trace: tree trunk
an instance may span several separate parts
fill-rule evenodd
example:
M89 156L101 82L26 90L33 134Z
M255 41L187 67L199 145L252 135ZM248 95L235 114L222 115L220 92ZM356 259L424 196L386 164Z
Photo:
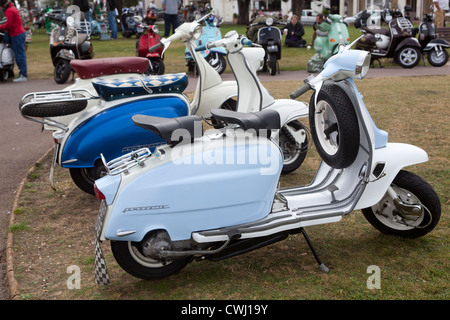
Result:
M301 14L304 6L305 0L292 0L292 10L293 14L297 15L297 16L301 19ZM300 22L302 21L300 19Z
M250 0L238 0L238 24L240 24L247 25L249 21L249 10Z

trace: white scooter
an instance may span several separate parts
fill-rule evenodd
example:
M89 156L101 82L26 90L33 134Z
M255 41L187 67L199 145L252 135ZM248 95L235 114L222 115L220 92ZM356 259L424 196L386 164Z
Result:
M322 271L328 272L311 245L304 228L308 226L336 222L354 210L361 209L370 223L384 233L413 238L425 235L435 227L440 217L440 201L431 186L419 177L401 168L428 161L427 152L414 146L400 143L387 143L387 133L376 127L367 110L353 80L363 78L369 69L370 56L368 52L341 47L339 53L329 59L318 76L306 79L305 84L290 96L294 98L311 89L315 91L310 103L310 123L313 137L322 161L312 182L308 185L282 189L277 188L284 156L277 143L277 131L304 111L295 107L275 105L254 113L242 113L225 110L212 110L213 119L239 126L235 129L225 128L202 132L201 118L197 116L168 119L138 115L133 116L133 122L138 126L156 133L168 142L153 153L144 148L107 163L108 175L95 182L97 197L102 200L95 228L95 282L107 285L110 281L101 247L101 241L110 240L113 254L119 265L130 274L144 280L168 276L180 270L193 260L221 260L247 252L284 239L290 234L303 233Z

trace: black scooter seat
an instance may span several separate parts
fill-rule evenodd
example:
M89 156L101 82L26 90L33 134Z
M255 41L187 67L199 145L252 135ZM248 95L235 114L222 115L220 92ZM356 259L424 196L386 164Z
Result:
M191 143L196 137L202 136L203 132L201 118L198 116L192 115L174 118L164 118L137 114L132 117L132 121L136 126L141 127L154 133L166 141L169 145L173 146L181 142L186 138L190 138ZM174 136L174 131L178 129L185 129L186 131L180 133L181 136L178 135Z
M390 36L390 32L389 29L383 28L373 28L363 27L362 30L363 30L374 35L377 34L381 34L386 36Z
M211 111L212 116L217 120L233 124L237 124L244 130L254 129L255 130L272 130L280 129L281 126L279 113L276 111L271 109L267 109L260 111L252 113L244 113L221 109L215 109Z

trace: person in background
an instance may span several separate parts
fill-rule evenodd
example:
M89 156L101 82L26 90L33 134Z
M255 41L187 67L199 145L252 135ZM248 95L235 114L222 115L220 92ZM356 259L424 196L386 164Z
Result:
M25 47L26 45L26 33L23 27L21 18L19 12L10 0L0 0L0 10L3 10L6 18L7 18L7 22L0 26L0 31L8 31L8 37L4 37L4 40L11 43L17 65L20 71L19 76L12 82L26 82L28 77L27 72L27 63Z
M436 15L435 22L436 27L444 27L445 21L444 22L446 12L448 12L449 8L449 1L447 0L433 0L435 15Z
M90 23L91 19L91 16L89 4L88 0L73 0L73 5L75 5L79 7L81 12L83 12L85 16L85 20L89 21Z
M176 28L178 27L178 12L179 8L181 5L181 1L179 0L162 0L162 7L164 11L164 16L165 30L164 37L168 37L170 34L170 30L172 24L172 32L174 33Z
M305 47L306 43L307 42L301 38L305 34L303 26L299 21L299 19L297 15L293 15L290 22L289 22L285 28L287 31L286 35L285 44L288 47Z
M313 26L313 33L311 45L313 45L316 37L316 30L320 29L319 28L319 25L323 22L324 16L323 14L319 14L317 15L316 16L316 21Z
M116 4L115 0L107 0L108 7L108 11L107 18L109 26L111 30L111 35L110 40L116 40L118 32L117 28L116 17L117 17Z

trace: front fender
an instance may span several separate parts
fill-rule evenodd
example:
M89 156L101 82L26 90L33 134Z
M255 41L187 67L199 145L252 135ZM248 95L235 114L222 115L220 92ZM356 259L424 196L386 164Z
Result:
M384 165L384 169L378 178L373 175L371 175L363 194L356 205L355 209L361 209L373 206L381 200L397 174L402 168L428 161L428 154L422 149L412 145L400 143L388 143L386 148L375 149L371 168L376 168L377 164Z

